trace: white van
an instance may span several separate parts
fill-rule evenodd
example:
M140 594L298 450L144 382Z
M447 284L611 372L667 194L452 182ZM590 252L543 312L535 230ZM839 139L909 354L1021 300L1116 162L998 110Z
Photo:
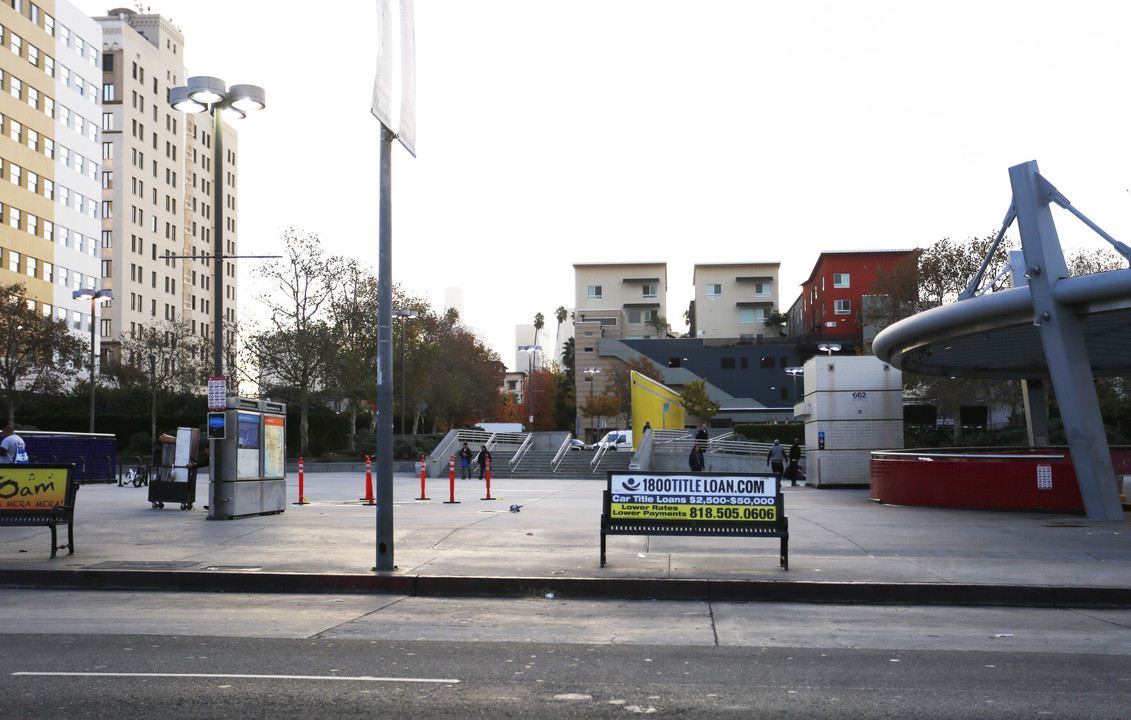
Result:
M610 451L625 450L632 450L632 430L615 430L608 433L592 447L596 450L605 447Z

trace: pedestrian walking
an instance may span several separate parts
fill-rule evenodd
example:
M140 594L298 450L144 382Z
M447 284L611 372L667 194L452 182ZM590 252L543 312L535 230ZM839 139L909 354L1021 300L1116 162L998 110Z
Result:
M780 487L780 483L784 472L784 466L785 450L781 445L779 440L775 439L767 455L767 465L770 465L773 473Z
M705 466L704 454L701 447L697 442L694 446L689 455L689 464L690 470L694 472L703 471Z
M707 425L704 423L698 431L695 436L696 442L701 444L707 442L709 438L708 434Z
M801 449L799 443L799 439L795 438L788 452L788 465L785 472L785 477L791 481L791 486L797 486L797 482L799 474L799 461L801 454Z

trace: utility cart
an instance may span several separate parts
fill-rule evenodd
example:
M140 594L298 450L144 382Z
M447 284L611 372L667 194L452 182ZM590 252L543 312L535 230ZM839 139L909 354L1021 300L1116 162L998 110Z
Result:
M196 499L197 449L199 442L199 430L194 428L178 428L176 438L163 434L159 440L158 461L150 476L149 482L148 499L153 509L163 509L166 502L171 503L180 503L180 510L192 510Z

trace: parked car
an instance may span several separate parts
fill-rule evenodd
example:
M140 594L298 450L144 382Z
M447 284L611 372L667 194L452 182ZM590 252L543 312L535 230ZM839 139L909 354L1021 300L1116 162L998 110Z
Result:
M592 448L597 449L605 447L607 451L627 450L631 451L632 447L632 438L631 431L627 430L623 431L616 430L608 433L599 441Z
M577 439L572 439L570 442L570 451L584 451L591 450L594 448Z

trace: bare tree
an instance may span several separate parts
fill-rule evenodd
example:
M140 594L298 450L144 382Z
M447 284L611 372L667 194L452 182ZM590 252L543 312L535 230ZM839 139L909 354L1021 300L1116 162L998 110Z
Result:
M326 388L330 365L337 353L339 338L330 320L330 306L344 274L344 261L338 256L324 256L318 235L288 229L283 233L284 258L261 267L256 273L273 287L259 298L271 312L265 328L252 334L248 339L249 353L257 360L261 386L275 388L299 407L300 454L309 452L309 411L312 404Z
M157 420L162 401L177 392L201 392L211 367L208 354L211 346L204 338L192 334L184 321L161 321L122 334L120 341L120 352L117 362L110 365L111 372L117 376L122 386L142 389L150 399L151 443L157 443Z

